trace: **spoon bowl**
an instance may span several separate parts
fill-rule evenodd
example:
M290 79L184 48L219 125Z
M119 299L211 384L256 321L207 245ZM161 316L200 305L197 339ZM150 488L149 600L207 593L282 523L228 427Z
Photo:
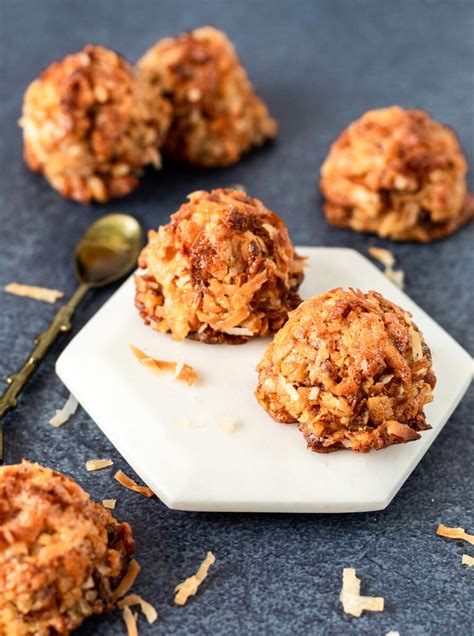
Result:
M143 236L141 228L137 220L129 215L116 213L103 216L90 226L80 241L75 252L76 273L81 283L93 287L100 287L118 280L131 270L137 260L143 241Z

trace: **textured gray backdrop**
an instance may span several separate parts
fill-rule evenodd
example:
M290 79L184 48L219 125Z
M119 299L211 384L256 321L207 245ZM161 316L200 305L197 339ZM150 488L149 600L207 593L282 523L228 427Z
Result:
M296 243L355 247L364 253L373 238L331 228L325 223L315 182L330 142L350 121L368 109L396 103L424 108L457 129L471 166L473 162L474 63L474 5L469 1L275 1L76 1L0 0L0 285L13 280L58 288L70 295L75 283L70 257L83 230L101 213L123 209L137 216L146 228L159 226L191 190L240 183L283 216ZM117 517L131 521L138 544L138 559L143 567L136 589L160 609L160 621L151 629L140 618L142 634L382 634L395 629L403 636L434 634L467 635L472 627L473 572L460 565L461 553L473 553L472 546L434 537L438 521L473 529L472 479L474 391L470 391L433 446L388 509L380 513L343 515L200 514L168 511L159 501L123 491L107 471L88 475L83 462L93 456L112 457L119 467L128 467L82 409L67 426L57 430L48 425L48 419L68 394L54 374L54 362L68 338L64 338L55 348L22 397L19 408L8 417L7 460L14 463L25 456L71 474L97 498L118 497ZM140 188L128 198L101 207L83 207L61 199L39 176L29 173L21 160L21 136L16 124L25 87L50 61L93 41L112 47L134 60L158 38L210 22L225 29L235 42L257 88L282 126L279 141L228 169L203 172L172 168L146 175ZM433 245L390 245L407 274L407 293L470 351L474 352L472 280L474 223L452 237ZM0 320L0 378L21 365L35 335L49 324L55 307L2 294ZM386 596L386 612L354 618L342 614L338 599L343 566L355 566L363 582L363 593ZM209 548L218 559L198 597L183 608L173 606L173 585L192 573ZM110 636L124 632L119 614L88 622L78 633ZM111 294L112 289L91 294L75 317L76 332Z

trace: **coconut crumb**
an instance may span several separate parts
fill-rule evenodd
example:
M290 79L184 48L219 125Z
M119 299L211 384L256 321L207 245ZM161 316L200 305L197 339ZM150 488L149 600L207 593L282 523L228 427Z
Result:
M470 567L474 566L474 557L472 557L466 554L463 554L462 557L461 561L462 565L466 565Z
M229 434L234 432L238 428L239 424L235 418L227 416L216 418L216 424L218 429L223 432Z
M356 617L360 617L363 611L384 611L384 597L378 597L360 596L360 580L356 575L355 569L351 568L343 568L343 581L342 588L339 599L343 606L343 611Z
M102 502L103 507L104 507L111 510L115 509L116 505L116 499L103 499Z
M149 624L153 624L158 618L158 614L155 608L150 603L146 601L136 594L131 594L126 596L118 602L119 609L136 605L139 605L142 612L146 618Z
M395 270L394 267L396 260L392 252L386 249L374 246L367 248L370 255L384 266L384 273L387 278L398 287L402 290L404 288L405 274L403 270Z
M369 254L375 259L379 261L386 268L392 268L395 264L396 260L392 252L386 249L375 246L368 247Z
M92 460L88 460L85 465L87 471L89 472L103 469L109 467L113 465L113 461L106 459L96 459Z
M150 488L146 486L142 486L138 484L131 478L125 474L122 470L118 470L114 475L114 479L120 483L124 487L128 489L148 497L154 496L153 492Z
M282 387L286 392L288 394L292 401L297 401L301 398L297 390L295 389L294 385L286 381L284 377L280 374L278 377L279 382Z
M251 337L255 335L251 329L244 327L234 327L232 328L228 328L222 331L227 334L229 335Z
M464 529L459 527L447 527L441 523L437 528L436 533L438 535L446 538L466 540L469 543L474 545L474 535L467 534Z
M176 586L175 590L176 594L174 600L177 605L185 605L189 598L197 593L199 587L206 577L210 567L215 561L215 557L212 552L208 552L206 558L200 566L196 574L191 576L181 583Z
M49 420L49 424L55 427L59 427L68 421L72 415L76 412L78 405L76 398L71 394L70 394L62 409L56 410L56 414Z
M131 611L129 607L125 606L123 609L123 617L127 630L128 636L138 636L138 631L137 624L138 614Z
M170 373L174 374L173 380L176 380L184 382L188 384L188 386L192 386L197 379L198 376L196 371L189 365L182 362L162 361L150 356L134 345L130 344L129 346L132 352L141 364L157 375L161 375L163 373Z
M63 292L53 289L35 286L26 285L13 282L4 287L4 291L11 294L19 296L26 297L36 300L46 302L52 304L64 296Z
M405 278L405 274L403 270L395 270L391 268L386 268L384 272L385 276L398 287L401 289L404 289Z
M141 569L140 565L138 563L135 559L132 559L129 566L127 571L117 587L113 592L112 595L113 600L115 601L124 597L134 584L137 577Z

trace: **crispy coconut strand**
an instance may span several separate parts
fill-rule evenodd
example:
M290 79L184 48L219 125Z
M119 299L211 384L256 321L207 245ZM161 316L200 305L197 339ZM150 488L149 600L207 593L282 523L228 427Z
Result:
M64 296L63 292L53 289L16 283L12 282L4 287L4 291L11 294L25 297L40 301L46 302L52 304Z
M290 315L287 323L277 334L258 365L259 379L255 395L260 403L277 422L298 424L311 450L324 453L346 448L355 451L364 452L418 439L421 431L429 428L422 408L432 400L432 391L436 381L432 369L430 351L408 313L376 292L346 291L340 288L305 301Z
M394 105L393 107L370 111L343 131L334 143L321 169L321 190L326 199L325 210L329 222L340 227L348 227L357 231L374 233L394 240L428 242L451 234L474 215L474 197L467 193L466 175L467 164L455 133L422 110L406 110Z
M63 60L53 63L30 84L24 96L23 112L20 124L23 129L25 161L32 170L42 172L53 187L64 196L82 203L93 201L105 202L113 197L124 196L136 187L143 168L147 163L160 167L161 162L159 150L169 127L171 107L163 97L157 82L152 86L137 77L132 67L118 54L101 46L87 45L81 52L66 56Z
M0 467L0 634L47 636L51 634L68 634L88 617L114 608L113 590L121 578L134 551L134 542L129 524L117 522L108 510L97 504L71 479L42 466L24 461L20 464Z
M468 534L463 528L457 527L448 527L441 523L436 530L437 535L447 538L464 540L469 543L474 545L474 535Z
M189 577L184 581L175 587L175 603L181 606L186 604L190 597L195 595L203 581L207 576L210 566L213 565L216 559L212 552L208 552L206 558L201 564L196 574Z
M263 336L280 328L286 320L288 312L300 303L297 291L303 278L304 260L296 254L283 221L260 201L249 197L239 190L218 189L211 192L198 191L189 195L189 203L183 204L167 225L149 233L149 241L141 253L139 265L145 272L136 276L136 305L145 323L162 332L171 331L173 338L179 340L190 337L209 343L243 343L253 336Z
M364 611L372 611L379 612L384 610L384 597L379 597L361 596L360 591L361 581L356 575L355 569L351 568L343 568L343 583L339 599L343 607L344 612L359 618Z
M138 63L139 70L152 86L163 86L173 105L173 121L163 150L175 160L206 167L224 166L235 162L252 147L261 146L267 139L275 137L277 130L277 123L270 117L266 106L255 94L252 86L232 44L223 32L211 27L204 27L179 36L162 40L149 50Z

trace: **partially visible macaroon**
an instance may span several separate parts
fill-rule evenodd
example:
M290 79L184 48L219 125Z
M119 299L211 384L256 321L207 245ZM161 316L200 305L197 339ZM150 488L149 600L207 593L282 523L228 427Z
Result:
M62 60L53 63L30 84L25 94L20 122L23 132L25 161L32 170L43 173L52 186L64 196L81 203L105 202L112 198L126 195L136 187L144 166L152 163L156 168L161 166L160 150L171 120L171 107L158 86L142 81L128 62L116 52L100 46L88 45L81 51L67 56Z
M149 233L149 240L139 259L139 266L145 271L135 276L136 290L135 303L144 321L160 332L171 332L173 338L179 340L189 337L208 343L242 343L255 336L264 336L279 329L286 321L288 313L300 303L298 289L303 278L304 260L297 255L283 221L260 201L238 190L217 189L210 192L200 191L192 193L167 224Z
M264 102L256 96L252 85L228 37L220 30L208 26L182 34L175 38L167 38L160 41L147 52L138 63L138 69L150 83L164 89L173 106L173 119L163 152L176 161L204 167L214 167L225 166L237 162L244 153L277 135L277 123L270 115Z
M41 465L24 461L20 464L0 467L0 634L47 636L51 634L68 634L90 616L114 609L116 605L113 592L124 575L135 548L130 525L117 521L108 510L91 500L89 495L72 479Z
M431 401L435 382L430 351L409 313L374 291L366 292L338 288L305 301L293 313L266 350L258 366L259 377L256 395L258 401L274 420L283 423L297 423L311 451L325 453L343 449L364 452L418 439L421 431L428 429L423 407Z
M405 109L395 106L367 112L344 131L333 144L321 170L320 189L325 198L325 210L328 221L334 225L377 234L382 237L400 241L429 242L451 234L474 216L474 197L468 193L466 180L467 164L458 140L453 130L435 120L424 110Z

